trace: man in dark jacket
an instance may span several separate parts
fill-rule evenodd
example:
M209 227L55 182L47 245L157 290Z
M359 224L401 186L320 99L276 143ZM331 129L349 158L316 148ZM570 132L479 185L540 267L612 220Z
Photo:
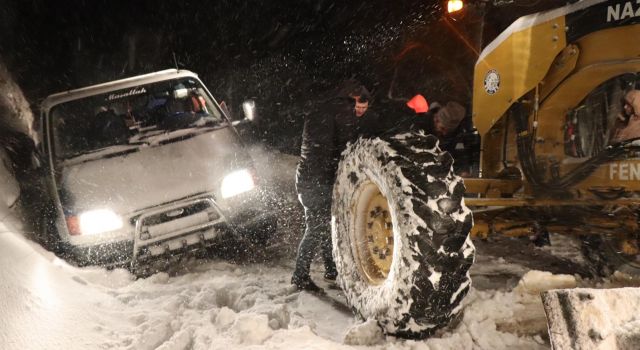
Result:
M454 101L450 101L445 106L434 106L424 117L420 117L420 121L416 125L427 133L438 137L440 150L449 152L454 159L454 172L462 177L471 175L471 165L472 161L471 156L471 146L465 136L469 127L464 121L466 120L466 109L460 104Z
M353 142L361 135L368 120L368 92L357 82L349 82L329 98L324 100L320 106L306 118L302 137L301 158L296 171L296 187L299 199L304 207L306 228L298 249L296 265L291 282L299 290L322 291L310 278L310 266L317 248L320 247L325 269L324 279L331 281L336 280L337 273L332 254L332 246L330 230L332 190L335 179L335 175L341 154L349 142Z

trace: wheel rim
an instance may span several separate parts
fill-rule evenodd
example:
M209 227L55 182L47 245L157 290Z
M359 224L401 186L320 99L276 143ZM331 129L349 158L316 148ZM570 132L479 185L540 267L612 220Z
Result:
M386 198L375 184L370 181L362 185L362 189L356 201L355 231L352 238L358 267L366 281L370 284L380 284L387 278L393 261L394 251L394 239L392 215Z

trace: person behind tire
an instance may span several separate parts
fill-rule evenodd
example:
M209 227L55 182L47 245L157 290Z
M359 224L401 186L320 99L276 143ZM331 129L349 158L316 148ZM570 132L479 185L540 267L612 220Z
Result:
M470 123L470 119L466 115L466 108L457 102L451 101L442 106L436 102L432 103L431 108L428 107L424 108L426 102L421 102L421 95L417 95L408 102L407 106L415 111L415 117L411 119L409 130L422 130L427 134L431 134L437 137L439 141L439 147L444 151L448 152L454 159L454 169L455 173L463 177L468 176L472 173L471 168L471 156L473 149L467 137Z
M324 278L329 282L335 281L337 273L332 254L332 245L330 231L332 192L336 172L341 154L349 142L353 142L362 134L366 134L365 127L374 117L368 112L369 92L357 81L349 80L339 89L323 100L317 108L309 114L305 120L302 137L301 158L296 170L296 188L299 200L304 207L305 231L298 248L296 263L291 282L298 290L323 291L310 279L310 266L319 246L325 270Z
M452 101L441 107L433 109L433 117L427 119L425 126L425 131L438 137L440 149L449 152L454 159L454 170L456 174L464 177L470 175L470 161L469 157L471 150L464 136L467 134L467 125L463 122L466 117L466 109L460 103Z
M391 100L386 101L376 108L386 126L386 133L390 135L413 131L422 130L427 134L431 134L437 137L439 141L439 146L443 151L447 151L455 159L454 166L455 173L461 176L468 176L473 172L471 168L473 163L475 148L479 149L479 145L473 145L473 140L464 136L472 134L467 131L472 130L470 117L466 116L466 108L459 103L452 100L443 106L436 102L429 104L423 96L419 94L406 101Z

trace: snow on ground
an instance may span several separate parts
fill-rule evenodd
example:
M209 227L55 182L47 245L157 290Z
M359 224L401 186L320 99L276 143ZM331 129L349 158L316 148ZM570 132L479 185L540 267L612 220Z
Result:
M144 279L135 279L128 271L97 268L79 268L69 265L22 235L5 203L0 203L0 349L156 349L171 350L194 349L358 349L435 350L462 349L548 349L549 345L539 291L578 285L584 287L590 283L571 276L530 270L520 264L481 254L472 271L474 285L466 299L464 315L459 321L430 339L418 341L383 337L373 322L361 323L350 313L330 302L307 293L294 291L289 283L296 245L301 233L300 208L296 206L291 176L277 171L270 175L275 180L270 186L290 189L279 194L285 201L275 204L287 219L280 225L279 244L271 247L272 258L264 262L238 265L221 259L189 260L177 271L156 274ZM262 162L257 168L268 169L278 162L273 156L257 153ZM322 269L319 263L313 267L314 279L321 282ZM295 163L295 158L283 157L289 175ZM6 185L1 190L16 190Z
M223 349L250 348L283 349L297 348L314 349L352 349L342 341L349 328L359 327L353 316L310 294L292 290L289 283L291 271L288 266L234 265L224 261L191 261L187 272L172 277L163 272L137 281L125 270L107 270L99 268L78 268L68 265L37 245L3 226L0 230L0 307L0 349L97 349L106 348L129 349ZM497 331L496 321L514 316L523 301L539 296L509 292L473 290L469 296L467 309L459 326L437 337L424 341L405 341L390 337L365 348L378 349L530 349L547 348L542 339ZM351 339L350 343L367 343L369 339Z

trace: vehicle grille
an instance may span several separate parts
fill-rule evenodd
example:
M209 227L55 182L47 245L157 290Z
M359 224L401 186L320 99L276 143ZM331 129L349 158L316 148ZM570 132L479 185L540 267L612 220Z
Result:
M218 236L218 232L225 224L225 219L218 209L213 199L205 197L170 204L152 211L147 212L137 217L134 244L134 259L141 253L155 255L183 248L210 240Z

